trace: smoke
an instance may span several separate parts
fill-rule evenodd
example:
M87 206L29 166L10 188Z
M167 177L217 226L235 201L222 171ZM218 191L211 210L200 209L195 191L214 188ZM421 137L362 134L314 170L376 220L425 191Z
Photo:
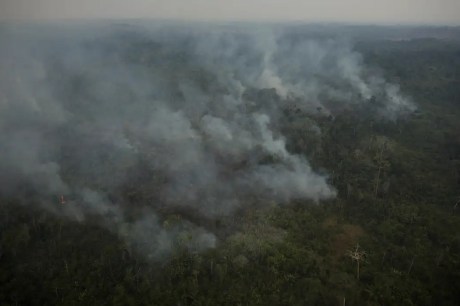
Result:
M164 257L179 246L195 251L214 247L217 239L211 228L200 224L200 220L211 220L234 213L255 199L262 205L273 200L283 204L294 199L322 200L334 197L335 191L325 176L315 172L304 157L290 153L280 127L286 119L283 111L294 103L302 110L316 115L320 106L323 114L332 114L350 106L378 101L377 113L384 118L393 119L414 109L414 105L399 92L399 88L365 67L362 57L341 41L292 37L288 31L255 28L229 27L183 29L179 26L156 26L148 27L104 28L77 26L60 31L45 29L2 30L0 41L0 194L12 197L31 195L46 209L80 221L93 217L152 259ZM183 217L172 221L167 216L178 214Z

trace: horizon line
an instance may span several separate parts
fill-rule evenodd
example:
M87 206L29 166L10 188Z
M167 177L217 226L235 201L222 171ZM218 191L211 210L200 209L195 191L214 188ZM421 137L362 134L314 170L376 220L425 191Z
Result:
M286 19L250 19L246 18L238 19L229 19L211 18L207 19L167 17L163 18L157 17L64 17L62 18L54 18L50 19L42 18L0 18L0 24L14 23L17 24L42 24L65 23L76 23L89 22L93 23L128 22L147 22L182 23L209 24L241 24L264 25L312 25L335 26L358 26L381 27L425 27L438 28L440 27L455 28L460 28L460 22L456 23L434 23L412 22L395 22L373 21L350 21L344 20L340 21L334 20L318 20Z

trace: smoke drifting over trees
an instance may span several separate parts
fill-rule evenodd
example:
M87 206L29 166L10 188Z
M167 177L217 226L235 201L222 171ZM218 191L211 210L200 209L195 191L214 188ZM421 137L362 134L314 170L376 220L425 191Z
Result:
M38 29L4 30L0 36L0 192L9 196L21 196L24 205L39 205L58 214L82 221L88 218L96 218L104 225L154 258L167 254L174 246L174 241L181 240L193 251L214 247L217 239L210 229L203 229L194 216L180 222L167 222L161 218L161 210L178 210L210 220L234 213L252 201L286 203L294 199L320 200L333 198L336 193L324 174L314 170L306 158L288 151L282 127L289 119L287 114L294 109L316 117L333 117L336 112L365 105L381 120L393 120L416 109L413 103L399 92L397 84L388 83L376 70L366 67L361 56L347 42L299 36L286 29L246 27L193 27L187 30L178 26L154 26L145 27L106 27L95 36L93 26L74 26L62 30ZM125 196L138 187L140 195ZM61 196L65 197L65 205L56 200ZM310 133L322 133L317 127Z

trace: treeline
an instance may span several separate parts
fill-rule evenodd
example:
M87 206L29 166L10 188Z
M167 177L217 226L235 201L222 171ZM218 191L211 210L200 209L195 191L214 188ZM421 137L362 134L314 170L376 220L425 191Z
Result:
M306 201L293 201L287 205L257 205L257 198L242 212L207 224L219 233L220 242L216 248L202 253L189 252L182 241L175 241L174 255L161 261L151 262L111 233L90 220L84 223L62 219L36 208L33 197L22 195L21 206L13 202L20 201L2 196L0 208L0 305L455 305L459 305L460 261L459 203L460 199L460 77L460 49L456 44L437 49L438 42L416 40L411 42L367 42L359 47L370 64L383 67L389 78L398 80L402 87L420 106L416 113L396 121L383 120L374 114L371 106L353 108L329 117L312 116L295 109L287 109L290 119L282 125L290 151L307 156L315 170L329 175L329 182L339 191L336 199L317 204ZM147 192L152 182L140 182L126 190L122 197L133 202ZM185 218L178 212L165 212L163 227Z

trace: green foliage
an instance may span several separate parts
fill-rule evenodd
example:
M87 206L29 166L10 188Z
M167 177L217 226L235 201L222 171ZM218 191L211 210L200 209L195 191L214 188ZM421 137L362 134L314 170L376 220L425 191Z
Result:
M369 62L383 67L389 78L398 80L405 91L419 103L420 110L409 118L392 122L378 120L362 109L342 112L334 118L315 118L299 111L287 110L291 120L282 127L287 138L289 150L308 157L315 169L326 169L331 184L338 189L338 198L319 205L302 201L294 201L287 206L263 205L269 209L248 209L239 216L220 219L215 227L230 225L231 231L222 233L217 248L197 255L179 247L171 257L160 263L149 262L123 243L118 237L90 222L84 224L62 220L52 215L33 209L34 205L20 206L3 199L0 208L0 305L344 305L387 305L459 305L460 257L459 207L454 206L460 195L460 100L459 47L455 44L421 40L405 42L362 42L359 47ZM150 200L149 193L157 184L158 177L146 182L135 182L124 191L129 201ZM346 255L358 244L367 254L360 264L360 278L356 278L356 262ZM191 77L204 87L210 82L202 71L190 71ZM180 216L164 214L164 227L180 221ZM132 58L150 62L155 60L147 54L137 54L134 47ZM171 55L178 64L185 59L181 54ZM158 46L148 46L159 53Z

